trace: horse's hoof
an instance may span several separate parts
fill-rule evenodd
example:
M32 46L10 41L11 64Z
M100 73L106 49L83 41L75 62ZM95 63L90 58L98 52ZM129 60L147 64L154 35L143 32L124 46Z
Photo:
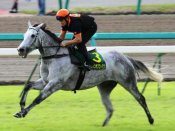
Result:
M13 116L17 118L22 118L23 116L21 112L14 114Z
M153 118L149 120L149 122L152 126L154 123L154 119Z
M109 121L107 118L103 123L102 126L103 127L107 126L107 125Z
M18 118L22 118L26 116L27 112L24 110L22 111L17 113L13 115L14 117Z

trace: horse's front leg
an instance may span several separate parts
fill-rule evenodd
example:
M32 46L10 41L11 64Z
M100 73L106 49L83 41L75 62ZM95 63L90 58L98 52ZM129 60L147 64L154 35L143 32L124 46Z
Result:
M20 118L25 117L30 110L38 104L40 103L48 97L57 90L61 88L62 86L62 84L57 85L58 82L49 82L40 93L30 105L26 108L22 110L14 115L15 117Z
M38 90L42 90L44 88L45 82L44 83L43 79L40 79L35 82L30 82L26 84L23 90L23 92L22 90L20 97L21 95L20 105L22 111L25 107L25 106L27 95L28 93L31 88Z
M26 84L20 95L21 99L19 105L20 103L21 110L23 110L25 106L26 99L28 92L32 86L32 83L30 82Z

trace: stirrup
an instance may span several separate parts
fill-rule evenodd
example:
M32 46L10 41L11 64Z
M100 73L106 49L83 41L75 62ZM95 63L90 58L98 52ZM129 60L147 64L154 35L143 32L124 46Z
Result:
M84 66L85 70L90 71L90 66L86 64L86 61L83 66Z
M89 65L86 64L86 62L81 66L78 68L82 69L86 71L90 71L90 69Z

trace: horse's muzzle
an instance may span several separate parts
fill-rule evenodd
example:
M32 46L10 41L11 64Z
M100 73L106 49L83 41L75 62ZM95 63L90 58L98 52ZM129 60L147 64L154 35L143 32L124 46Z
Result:
M23 48L18 48L20 49L17 49L19 56L22 56L22 58L26 58L27 56L27 50Z

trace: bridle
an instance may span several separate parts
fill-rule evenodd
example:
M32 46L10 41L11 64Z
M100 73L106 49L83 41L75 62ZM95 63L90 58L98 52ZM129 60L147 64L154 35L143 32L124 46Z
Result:
M40 41L38 46L35 46L36 49L38 49L41 55L41 57L43 59L48 59L57 58L61 58L67 56L69 56L69 54L57 54L61 47L59 42L58 45L52 46L42 46L42 41ZM47 56L42 56L43 55L44 55L44 48L57 48L57 49L54 55ZM39 33L40 27L38 30L32 27L28 28L30 29L34 29L33 30L37 31L37 33L34 40L33 40L32 45L35 45L33 43L35 43L37 39Z

